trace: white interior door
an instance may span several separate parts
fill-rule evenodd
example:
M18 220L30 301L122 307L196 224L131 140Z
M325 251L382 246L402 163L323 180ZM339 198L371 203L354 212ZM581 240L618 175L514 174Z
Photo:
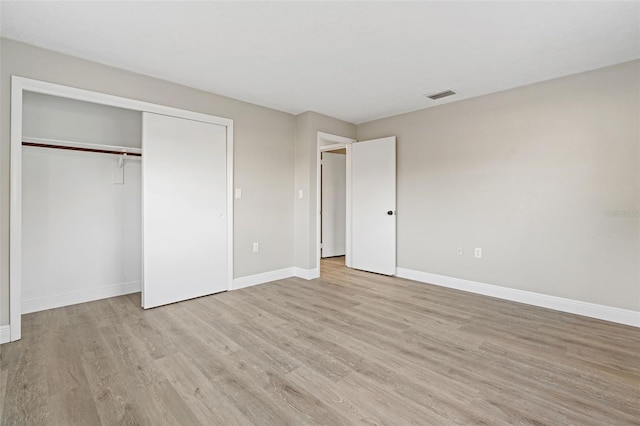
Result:
M346 155L327 152L322 152L322 184L321 188L322 206L322 246L321 253L323 258L337 256L341 256L345 255L346 230Z
M228 290L227 263L226 172L226 126L148 113L143 113L142 161L143 203L143 307L148 308Z
M351 267L358 269L388 275L395 275L396 271L396 137L389 137L367 141L358 142L351 145L351 203L352 207L351 226Z

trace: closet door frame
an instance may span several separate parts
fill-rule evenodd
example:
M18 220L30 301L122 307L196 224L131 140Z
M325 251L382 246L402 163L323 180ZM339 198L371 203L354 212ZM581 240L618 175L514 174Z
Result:
M9 229L10 233L9 244L9 302L10 318L8 339L0 334L0 342L20 340L21 333L22 238L22 138L23 92L28 91L141 112L147 112L226 126L226 187L227 247L228 252L227 273L227 289L232 290L233 274L233 128L233 120L215 116L92 91L11 75L11 111L10 204Z

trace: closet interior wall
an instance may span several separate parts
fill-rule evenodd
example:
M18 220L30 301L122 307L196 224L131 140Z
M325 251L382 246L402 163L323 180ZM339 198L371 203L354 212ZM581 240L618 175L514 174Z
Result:
M23 212L22 311L26 313L122 294L140 291L141 283L142 220L141 209L141 159L117 155L23 146ZM136 148L141 148L141 112L127 110L25 91L23 102L23 140L40 142L57 141Z

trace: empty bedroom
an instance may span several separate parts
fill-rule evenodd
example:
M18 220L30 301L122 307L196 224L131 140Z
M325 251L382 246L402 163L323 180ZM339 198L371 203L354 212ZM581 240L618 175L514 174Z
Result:
M257 1L1 1L0 6L0 425L472 425L640 425L640 1L413 1Z

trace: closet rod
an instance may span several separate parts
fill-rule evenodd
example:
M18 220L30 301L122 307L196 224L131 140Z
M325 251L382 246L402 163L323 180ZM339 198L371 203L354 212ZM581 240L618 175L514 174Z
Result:
M87 152L101 153L110 154L131 156L140 157L143 155L139 153L126 152L111 150L89 148L66 146L55 145L49 144L29 142L23 141L21 145L25 146L56 149L69 150Z

